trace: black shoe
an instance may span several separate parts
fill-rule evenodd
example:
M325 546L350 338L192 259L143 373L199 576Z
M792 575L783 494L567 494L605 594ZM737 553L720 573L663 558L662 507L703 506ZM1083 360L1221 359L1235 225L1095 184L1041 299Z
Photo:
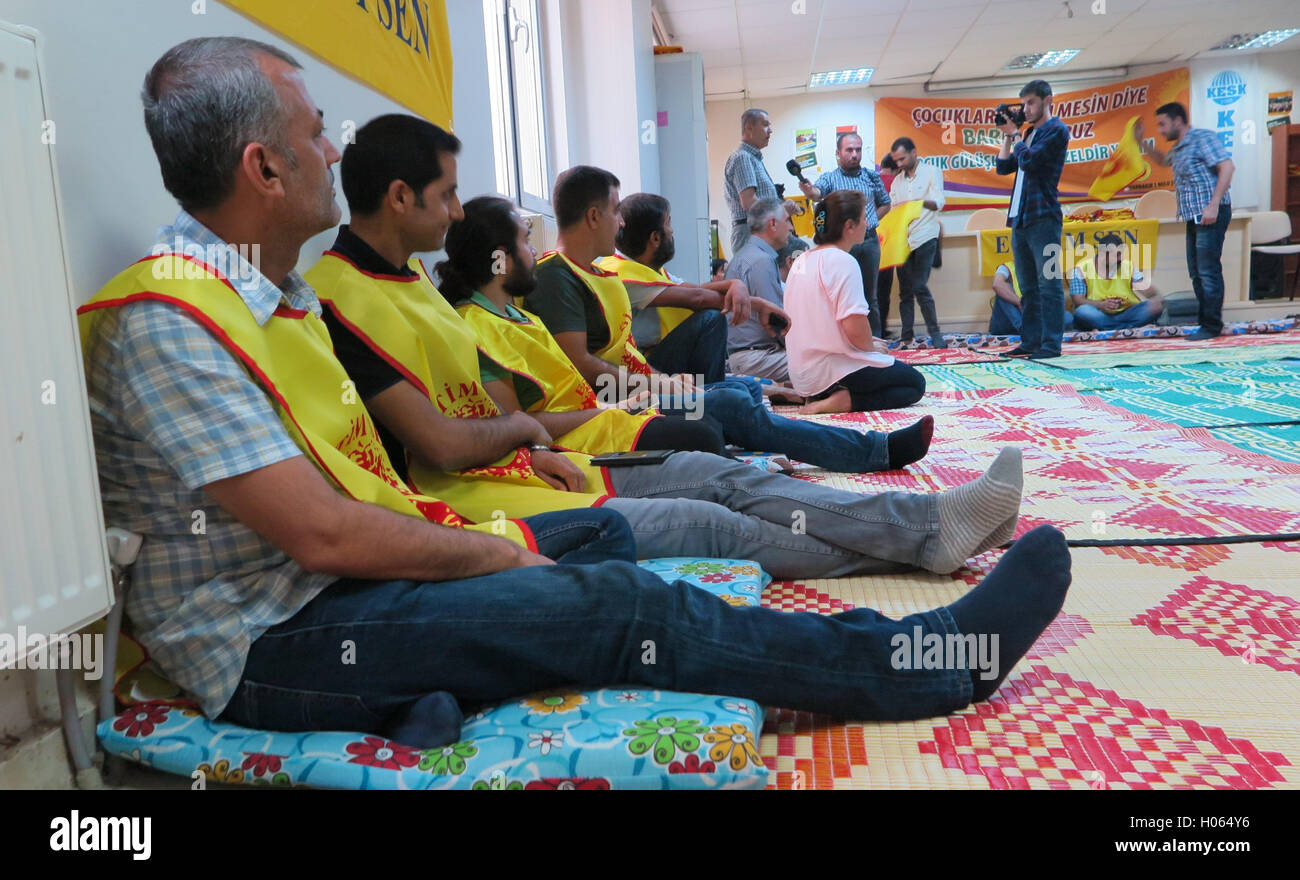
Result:
M1002 356L1010 358L1029 358L1034 352L1030 350L1026 349L1021 346L1016 346L1016 347L1007 352L1003 352Z
M1061 356L1061 352L1052 352L1041 350L1027 356L1029 360L1041 360L1057 358Z
M1183 338L1192 341L1199 341L1214 338L1221 334L1198 329L1198 331L1184 336Z

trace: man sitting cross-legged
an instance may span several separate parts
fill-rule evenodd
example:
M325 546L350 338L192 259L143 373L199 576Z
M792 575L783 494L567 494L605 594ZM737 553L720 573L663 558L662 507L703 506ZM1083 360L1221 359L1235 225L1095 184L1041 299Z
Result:
M627 292L616 276L592 266L597 257L612 253L620 224L618 179L609 172L590 166L577 166L558 175L552 198L559 227L557 250L542 256L537 263L535 288L523 299L523 306L538 317L579 373L599 393L623 383L629 374L665 379L649 368L630 336L631 316ZM748 450L774 452L836 472L868 472L900 467L922 458L928 448L932 422L924 420L891 435L892 445L878 432L867 433L775 416L763 405L761 385L744 377L710 385L703 391L703 421L714 425L727 442ZM683 406L671 398L665 407L679 413Z
M1074 306L1074 325L1079 330L1127 329L1155 323L1164 310L1162 299L1150 281L1123 256L1125 247L1119 234L1108 233L1099 238L1094 259L1076 267L1070 278L1070 292Z
M962 562L952 557L1009 539L1019 498L1019 456L1009 451L987 477L964 490L982 499L981 525L948 555L928 557L926 527L932 503L945 507L938 524L945 528L957 513L946 496L866 495L829 490L702 452L679 452L660 465L595 469L587 456L513 447L496 423L521 417L519 398L554 399L582 379L542 326L496 322L477 306L510 312L510 297L528 292L533 266L525 225L507 201L490 198L473 199L464 213L456 197L458 139L412 116L390 115L363 125L343 156L342 177L353 220L307 277L325 304L336 351L382 428L390 459L409 463L410 482L421 491L434 492L471 518L486 519L600 504L629 518L641 557L693 555L749 557L777 576L833 576L917 567L948 571ZM432 285L411 253L445 248L450 259L437 267L450 297L466 304L471 320L463 321ZM887 520L910 523L898 535L870 524ZM479 364L486 363L495 378L486 381ZM507 336L520 328L532 335ZM791 527L809 516L806 528Z
M422 748L456 739L459 725L434 710L445 705L502 701L539 689L615 683L740 696L772 705L862 719L910 719L949 713L990 695L1060 609L1069 583L1069 555L1061 534L1045 526L1022 537L981 585L951 605L891 620L865 608L828 616L736 607L682 582L668 583L632 564L627 522L613 510L585 509L470 530L449 504L414 493L397 478L317 316L320 302L294 269L303 242L337 222L330 167L339 159L293 57L270 45L229 37L188 40L165 53L144 81L145 118L166 186L183 208L151 257L127 267L81 310L89 398L106 521L144 534L125 614L154 661L213 718L280 730L367 730ZM998 673L987 678L976 668L896 669L890 640L915 628L944 637L998 635ZM953 543L933 502L921 524L935 556ZM207 250L225 269L166 252L179 236L183 252ZM658 664L638 662L646 639L658 644ZM248 265L227 245L248 245L261 264ZM343 643L353 646L355 663L338 662ZM957 520L966 530L981 521L977 513ZM967 507L983 496L969 491L957 496Z

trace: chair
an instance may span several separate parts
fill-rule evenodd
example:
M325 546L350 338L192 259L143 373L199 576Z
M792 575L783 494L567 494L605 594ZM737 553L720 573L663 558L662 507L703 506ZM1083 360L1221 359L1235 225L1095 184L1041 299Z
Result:
M1177 199L1175 193L1169 190L1153 190L1140 197L1134 209L1135 219L1174 219L1177 215Z
M1008 219L1005 211L993 208L976 209L968 218L965 229L971 231L987 229L1004 228Z
M1290 216L1284 211L1268 211L1252 217L1250 235L1253 252L1283 257L1300 255L1300 243L1289 242L1292 229ZM1296 270L1293 274L1292 279L1290 300L1295 300L1296 285L1300 285L1300 262L1298 262Z

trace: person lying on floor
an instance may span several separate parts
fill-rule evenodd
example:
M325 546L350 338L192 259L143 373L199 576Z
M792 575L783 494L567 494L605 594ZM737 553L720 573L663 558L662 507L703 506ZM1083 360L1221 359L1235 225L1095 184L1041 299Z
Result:
M989 697L1060 610L1070 582L1068 549L1060 532L1043 525L1019 539L981 584L953 604L891 620L866 607L828 616L737 607L683 582L667 583L631 563L634 547L626 520L614 510L585 509L472 528L445 502L412 493L396 476L365 410L333 355L312 288L293 270L304 242L338 222L331 166L340 159L292 56L274 46L236 37L208 37L180 43L161 56L144 81L145 122L167 187L183 208L149 257L129 265L80 310L93 431L106 521L144 534L125 611L133 631L164 672L212 718L272 730L364 730L419 748L445 745L459 736L459 723L430 725L431 705L499 702L542 689L622 682L648 687L735 695L767 704L855 719L902 720L947 714ZM891 529L932 561L991 540L986 515L998 506L972 485L938 496L897 496L912 514L867 519L864 530ZM900 669L890 662L893 638L915 630L944 637L997 637L997 674L974 668ZM402 190L402 201L421 216L447 210L428 187ZM220 276L182 253L196 248L226 262ZM260 248L260 267L244 262L232 243ZM671 662L639 663L647 639ZM344 642L355 648L355 663L338 662Z
M670 377L652 371L630 337L631 315L626 289L616 276L593 267L593 261L603 254L612 253L620 221L618 181L610 172L589 166L577 166L558 175L552 198L559 230L557 250L541 257L535 268L535 287L522 299L535 324L493 321L475 327L485 352L506 369L532 377L539 384L526 410L535 414L553 436L565 435L583 416L574 410L594 408L590 390L609 404L635 393L633 382L662 382ZM713 451L721 455L728 443L747 450L773 452L835 472L868 472L904 466L928 450L932 421L913 424L904 446L908 454L890 456L885 435L774 416L763 404L761 385L752 379L741 377L707 385L701 395L689 381L681 395L662 399L658 409L713 428L719 443ZM513 346L527 344L521 337L526 332L532 341L527 358ZM570 447L597 455L612 450L587 446ZM555 356L548 334L565 357ZM508 338L487 337L487 333L508 334Z
M991 314L989 326L989 335L1000 336L1011 336L1020 334L1023 316L1023 303L1013 261L1009 261L998 266L992 281L993 297L991 301ZM1063 308L1063 332L1074 329L1073 314L1069 309Z
M1110 231L1099 238L1095 258L1076 267L1070 277L1070 293L1074 306L1075 327L1080 330L1126 329L1156 323L1164 309L1163 300L1151 282L1124 257L1126 249L1122 237Z
M814 211L815 247L796 259L785 288L785 305L793 324L786 338L791 381L796 392L810 399L799 411L808 414L895 409L910 406L923 397L926 383L921 372L889 355L887 344L873 337L858 263L848 252L863 240L866 230L866 195L854 190L838 190L819 202Z
M600 469L585 455L522 447L497 423L520 416L514 388L503 380L483 381L473 324L462 319L432 285L411 252L446 250L449 260L437 267L448 297L505 314L512 310L511 297L525 292L532 277L533 253L527 242L528 228L507 200L487 197L472 200L462 209L456 197L458 139L413 115L379 116L358 130L342 161L342 183L352 218L330 251L305 276L324 303L335 351L380 427L390 461L410 464L405 478L418 492L437 495L471 520L597 506L623 514L631 525L639 558L699 555L750 558L777 577L832 577L911 567L920 558L909 553L900 564L897 539L866 526L871 520L925 515L906 506L926 496L887 498L828 489L702 452L675 453L661 464ZM1000 526L979 543L1008 538L1018 494L1000 489L1002 501L994 501L991 486L1019 486L1017 452L1010 450L975 492L984 493L988 517ZM544 327L532 325L553 351L552 361L578 376ZM798 510L817 510L798 536L790 531ZM543 379L552 373L539 359L529 357L529 375ZM528 353L528 339L519 339L514 349ZM882 501L894 506L896 513L883 513ZM427 208L415 209L417 192Z
M726 343L729 324L741 324L750 318L751 308L764 324L772 314L785 315L766 301L753 302L745 284L737 280L713 281L698 287L668 274L663 267L676 255L669 202L660 195L637 193L623 199L617 209L622 222L617 233L615 253L595 261L599 269L616 274L625 287L633 313L632 335L652 369L664 374L700 375L706 384L722 381L726 376Z

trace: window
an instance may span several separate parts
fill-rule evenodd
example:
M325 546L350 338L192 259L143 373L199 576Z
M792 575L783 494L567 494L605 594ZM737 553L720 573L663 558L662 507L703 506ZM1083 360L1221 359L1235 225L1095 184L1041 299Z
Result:
M546 33L539 12L539 0L483 0L488 58L489 86L495 149L497 190L527 210L551 215L550 196L555 161L547 126L551 116L561 116L547 111L559 103L559 90L548 90L548 69L542 57L547 45Z

